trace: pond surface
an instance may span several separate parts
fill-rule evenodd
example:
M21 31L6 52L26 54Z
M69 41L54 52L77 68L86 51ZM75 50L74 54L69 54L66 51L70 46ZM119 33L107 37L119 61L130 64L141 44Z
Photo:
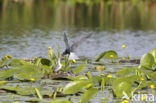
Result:
M133 57L140 56L154 48L156 44L156 11L155 13L156 6L155 2L142 1L138 2L137 0L129 1L116 2L111 0L106 2L102 1L91 2L91 1L86 2L74 1L76 2L51 0L47 1L39 0L33 0L29 1L25 0L2 0L0 3L0 58L7 54L11 54L14 58L29 58L33 56L40 56L47 57L47 50L48 46L52 46L55 52L59 46L62 53L65 48L65 45L63 41L63 32L67 32L71 44L74 40L78 40L82 36L88 33L92 32L94 35L81 44L77 50L77 54L80 56L94 57L99 55L102 52L108 50L114 50L118 52L120 56L126 56L125 51L120 47L123 45L127 45L127 50L129 54Z
M94 2L90 0L47 0L1 0L0 3L0 58L3 58L7 54L13 55L13 58L32 58L33 56L38 57L48 57L48 48L50 45L56 54L58 47L62 53L65 49L65 45L63 39L63 33L66 32L69 40L70 44L87 34L92 33L93 35L85 41L78 47L76 52L78 56L82 56L89 57L89 62L83 71L79 75L85 75L89 71L91 71L90 76L101 76L101 72L105 75L111 74L114 78L116 72L124 68L137 68L140 64L126 63L119 63L118 60L114 63L103 60L97 63L94 62L96 57L102 52L109 50L115 50L119 55L119 57L128 57L121 45L126 45L126 49L129 55L135 58L140 58L144 54L149 52L156 47L156 2L151 2L150 0L144 1L146 0L124 0L121 1L117 0L94 0ZM42 92L47 95L49 93L51 96L58 87L64 87L69 81L60 80L42 79L37 80L33 83L29 82L24 82L19 80L15 77L14 81L7 81L5 86L16 87L42 87L45 89ZM1 94L0 95L0 102L6 103L11 102L19 101L20 103L24 103L27 101L34 101L32 100L40 101L37 95L33 94L33 96L24 96L14 93L6 92ZM92 102L90 103L110 101L107 103L116 103L122 101L114 98L110 90L110 86L106 86L105 91L99 91L96 97L90 101ZM78 95L78 96L74 94L63 97L67 100L69 99L75 103L78 103L80 99L82 94ZM96 70L95 67L103 65L106 69L101 71ZM80 65L85 63L83 61L77 61L77 64L73 64L76 68ZM52 101L52 97L50 98L44 98L43 102L47 102ZM151 93L151 88L146 89L146 93ZM0 73L1 75L3 70L0 68ZM95 87L100 89L100 86Z

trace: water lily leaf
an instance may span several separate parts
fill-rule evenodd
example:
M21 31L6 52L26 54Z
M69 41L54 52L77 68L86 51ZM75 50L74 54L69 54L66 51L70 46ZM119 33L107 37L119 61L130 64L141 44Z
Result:
M81 65L77 68L74 70L74 74L78 74L79 73L84 69L86 65L84 64Z
M96 88L91 88L87 90L87 92L86 90L82 96L81 101L80 99L80 103L88 103L91 99L97 95L98 91L98 89Z
M0 81L0 85L5 84L8 82L6 81Z
M76 76L73 80L88 80L88 77L83 75L78 75L80 76Z
M129 83L125 81L119 81L121 82L117 81L113 83L113 90L115 94L118 98L121 98L126 95L125 94L125 92L128 97L129 97L132 89L131 85Z
M139 82L141 78L140 76L136 75L131 75L127 76L118 78L119 81L125 81L131 84L132 85L136 84L134 82L134 81L137 82Z
M34 87L18 87L20 88L16 89L17 94L25 96L23 95L27 96L25 95L30 95L35 94L35 90Z
M136 84L134 82L136 81L140 81L140 78L142 78L136 75L130 75L132 76L123 77L114 79L113 82L113 90L115 95L120 98L124 96L125 96L125 93L127 96L131 96L130 95L132 89L132 86Z
M156 49L152 49L152 51L150 53L153 55L155 63L156 65Z
M114 59L118 58L118 55L115 51L111 50L110 51L106 51L100 54L95 61L99 61L101 58L110 59Z
M22 71L23 72L19 72L15 74L14 73L14 77L21 80L30 80L32 78L36 80L41 79L43 77L43 73L41 71L38 66L34 65L26 65L21 67Z
M0 89L2 89L10 91L14 91L15 92L18 88L19 87L15 87L4 85L2 86L0 86Z
M148 73L147 73L150 78L156 81L156 72L150 72Z
M16 67L28 64L30 64L30 62L27 62L21 59L13 59L10 63L9 65L13 67Z
M154 63L154 57L151 55L153 54L147 53L143 55L140 62L141 67L146 69L150 69L151 70Z
M34 98L36 99L30 99L25 101L25 102L36 103L37 103L41 100Z
M15 74L20 72L22 70L19 68L15 68L17 69L10 69L6 71L2 71L0 74L0 78L1 77L5 79L11 77Z
M156 85L156 82L152 81L143 81L140 85L138 89L143 89L141 88L149 87L151 85Z
M30 80L32 78L37 79L41 79L39 78L43 77L43 73L42 72L39 68L39 67L33 64L28 64L26 65L25 65L18 67L14 69L10 69L6 71L2 71L0 74L0 78L1 77L5 79L10 77L14 77L21 80Z
M126 76L131 73L135 73L135 72L137 68L125 68L123 69L122 69L115 74L118 76Z
M51 103L71 103L71 102L67 100L56 99L50 102Z
M73 81L67 84L64 89L63 93L66 94L71 94L79 92L80 90L92 82L85 80L80 80L78 81Z
M43 76L44 75L40 72L36 71L37 72L31 71L33 72L22 72L18 74L15 74L15 78L19 79L20 80L31 80L33 78L35 80L41 79Z
M15 91L17 94L25 96L30 95L36 94L35 93L35 91L34 87L10 87L4 86L6 87L2 87L2 89L10 90L11 91Z
M51 61L49 59L43 58L41 60L41 64L44 65L50 66L51 65Z
M83 88L88 89L94 87L94 82L91 82Z
M34 87L20 87L18 86L16 87L4 85L2 86L0 86L0 90L1 89L5 90L9 92L9 91L12 92L16 93L20 95L26 95L24 96L28 95L32 95L36 93L36 92ZM37 88L40 89L42 88Z

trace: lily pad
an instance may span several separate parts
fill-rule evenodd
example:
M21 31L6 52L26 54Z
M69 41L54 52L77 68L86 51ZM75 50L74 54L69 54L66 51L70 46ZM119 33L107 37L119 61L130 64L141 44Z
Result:
M78 74L79 73L84 69L86 65L84 64L81 65L77 68L74 70L74 74Z
M156 82L152 81L143 81L143 83L141 83L138 89L141 89L146 87L150 87L150 85L156 85Z
M127 96L131 96L130 95L132 89L131 86L128 82L124 81L118 82L120 81L116 81L113 85L113 90L115 94L118 98L123 98L121 97L125 96L125 93Z
M0 86L0 89L3 89L8 91L15 92L18 88L19 87L15 87L4 85L2 86Z
M17 87L8 86L4 85L5 86L0 86L0 89L7 90L5 91L12 92L17 93L17 94L25 96L32 95L36 93L34 87L21 87L17 86Z
M18 67L14 69L10 69L6 71L4 71L0 74L0 78L1 77L5 79L11 77L12 77L22 80L30 80L31 78L38 79L42 78L43 76L43 74L39 67L33 64L29 64L25 65Z
M149 72L148 75L150 78L151 79L155 80L156 82L156 72Z
M140 64L142 68L151 70L154 63L154 58L152 54L148 53L147 53L143 55L141 59Z
M152 51L150 53L153 55L155 63L156 65L156 49L152 49Z
M83 88L92 82L85 80L80 80L78 81L73 81L67 84L64 89L63 93L66 94L73 94L78 92Z
M72 103L70 101L66 100L58 99L56 99L50 102L51 103Z
M10 63L9 65L13 67L16 67L28 64L30 64L30 62L27 62L21 59L13 59Z
M41 60L41 64L44 65L50 66L51 65L51 61L49 59L43 58Z
M123 77L114 79L113 84L113 90L115 95L119 98L121 98L126 95L129 96L130 96L130 95L132 88L132 87L135 83L133 82L141 80L140 79L140 77L136 75L132 75L132 76Z
M15 74L20 72L22 70L20 68L16 68L14 69L10 69L6 71L2 71L0 74L0 77L5 79L11 77Z
M3 85L7 83L7 81L0 81L0 85Z
M83 75L78 75L80 76L77 76L73 79L76 80L88 80L88 77Z
M137 68L126 68L122 69L115 74L118 76L126 76L132 73L134 74Z
M23 95L27 96L25 95L31 95L35 94L35 90L34 87L20 87L16 90L17 94L25 96Z
M118 55L115 51L111 50L110 51L106 51L100 54L95 61L99 61L101 58L110 59L117 59L118 57Z
M81 101L80 99L80 103L88 103L91 99L97 95L98 91L98 89L96 88L91 88L87 90L87 92L86 90L82 96Z

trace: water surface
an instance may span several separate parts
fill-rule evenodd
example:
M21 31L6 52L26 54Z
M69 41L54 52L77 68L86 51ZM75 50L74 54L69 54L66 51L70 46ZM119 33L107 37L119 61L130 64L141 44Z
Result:
M39 0L20 0L2 0L0 3L0 55L1 59L5 54L10 54L16 58L29 58L33 56L41 56L46 57L48 52L48 46L52 46L55 52L59 46L62 53L65 48L63 40L63 32L67 32L71 45L73 41L77 40L88 33L92 32L94 35L81 44L77 50L77 54L80 56L94 57L98 56L102 52L108 50L114 50L118 52L120 56L126 56L125 51L121 48L122 44L127 45L127 50L132 57L140 56L148 52L155 47L156 43L156 11L155 13L156 6L156 2L144 1L117 1L113 0L107 1L102 1L104 0L93 2L90 1L86 2L81 2L77 1L73 2L67 0L63 1L51 0L47 1Z

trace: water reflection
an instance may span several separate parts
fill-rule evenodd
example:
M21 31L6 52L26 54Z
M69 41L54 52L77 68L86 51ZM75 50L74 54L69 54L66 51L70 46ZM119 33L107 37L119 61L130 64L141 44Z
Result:
M126 44L128 48L128 52L133 56L139 56L149 51L155 47L156 43L156 33L155 35L156 27L156 11L156 2L135 0L129 1L105 0L94 0L96 1L86 0L83 1L79 0L72 1L66 0L63 1L57 0L3 0L0 3L0 56L4 56L6 54L10 54L16 57L47 56L47 47L52 46L56 50L59 45L62 52L65 47L63 40L63 32L67 31L70 39L75 40L84 35L88 32L92 32L95 34L81 45L80 46L77 51L78 55L91 56L96 56L103 51L112 49L117 51L121 56L125 55L120 45Z
M103 1L105 0L100 0L96 2L94 1L91 2L90 0L88 2L72 1L66 0L62 1L54 0L46 0L48 1L42 0L2 0L2 2L0 2L0 18L1 26L4 26L8 28L6 29L15 29L16 24L20 24L20 28L22 25L22 28L27 28L27 26L37 27L43 25L55 29L80 28L84 29L85 28L89 29L110 30L115 29L119 30L132 29L136 30L140 29L145 30L156 30L156 13L155 11L156 7L156 3L154 2L150 2L150 0L145 1L141 0L140 1L136 0L129 1L127 0L123 1L111 0Z

